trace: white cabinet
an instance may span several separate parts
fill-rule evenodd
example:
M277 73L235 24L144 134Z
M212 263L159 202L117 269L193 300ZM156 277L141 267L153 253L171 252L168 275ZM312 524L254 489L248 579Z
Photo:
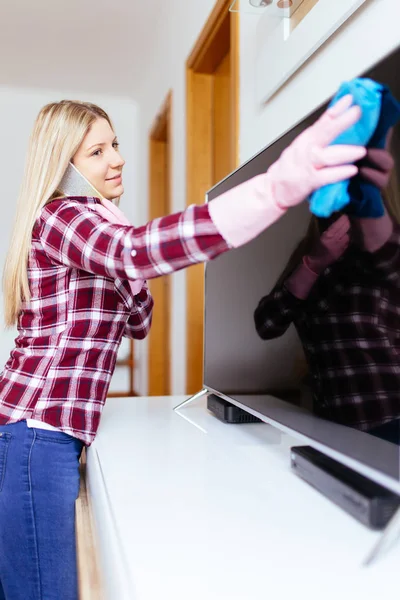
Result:
M381 534L367 529L294 475L290 469L290 447L299 442L265 424L227 425L217 420L207 411L204 398L186 406L177 413L172 410L183 398L152 398L108 399L98 436L88 453L88 475L90 499L95 520L106 600L223 600L263 600L270 598L320 600L357 597L365 600L392 596L397 586L400 545L395 546L369 568L363 568L362 562Z

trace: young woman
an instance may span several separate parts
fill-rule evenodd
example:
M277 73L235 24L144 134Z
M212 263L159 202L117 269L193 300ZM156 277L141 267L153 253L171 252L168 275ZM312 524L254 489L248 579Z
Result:
M37 119L31 139L15 224L4 272L5 323L18 326L18 338L0 377L0 600L77 600L74 511L79 486L78 463L83 446L93 443L122 337L143 338L149 332L153 303L145 281L210 259L247 242L322 185L352 177L358 170L353 164L366 154L363 148L348 146L329 147L330 142L359 119L360 111L348 96L327 112L310 128L302 134L268 171L203 206L194 206L136 228L128 224L116 205L123 192L122 173L124 161L119 152L117 139L108 115L95 104L65 101L44 106Z
M358 218L345 214L336 214L330 219L312 219L306 236L294 254L273 290L261 300L255 312L255 327L262 339L271 339L281 335L294 323L302 343L309 369L310 381L315 403L315 412L325 418L372 433L394 443L400 444L400 239L398 189L390 175L394 165L393 158L387 150L371 149L360 171L361 178L379 188L385 197L385 210L382 218ZM391 193L386 191L390 181L392 185Z

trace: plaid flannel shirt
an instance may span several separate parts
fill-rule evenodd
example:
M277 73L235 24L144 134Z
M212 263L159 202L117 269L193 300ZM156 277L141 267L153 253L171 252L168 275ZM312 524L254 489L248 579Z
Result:
M341 259L321 274L306 300L298 300L282 285L277 286L261 300L255 312L255 322L258 333L263 339L272 339L285 333L291 323L295 325L304 349L310 372L310 382L315 401L315 412L321 416L363 430L368 430L400 417L400 228L397 227L388 242L379 250L371 255L352 245Z
M13 350L0 376L0 425L27 419L35 419L52 425L90 445L96 434L122 337L143 339L150 330L153 301L146 284L134 298L126 279L149 279L168 274L193 264L206 261L229 249L210 218L207 205L189 207L183 212L156 219L142 227L111 224L100 216L93 207L99 199L86 197L71 197L51 201L44 207L33 228L31 249L28 264L28 276L31 294L29 302L24 302L18 321L18 333Z

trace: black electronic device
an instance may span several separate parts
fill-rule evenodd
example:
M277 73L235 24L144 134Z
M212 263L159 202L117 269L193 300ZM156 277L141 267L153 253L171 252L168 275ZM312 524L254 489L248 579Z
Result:
M373 529L383 529L400 506L400 497L378 484L309 446L296 446L291 448L291 467L295 473L343 509L365 525Z
M211 412L220 420L226 423L239 424L261 422L260 419L232 404L214 394L209 394L207 398L207 409Z

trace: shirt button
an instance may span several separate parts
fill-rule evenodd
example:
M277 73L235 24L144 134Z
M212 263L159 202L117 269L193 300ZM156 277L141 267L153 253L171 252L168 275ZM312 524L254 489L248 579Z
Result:
M131 256L134 257L137 255L137 251L136 250L132 250L131 252Z

